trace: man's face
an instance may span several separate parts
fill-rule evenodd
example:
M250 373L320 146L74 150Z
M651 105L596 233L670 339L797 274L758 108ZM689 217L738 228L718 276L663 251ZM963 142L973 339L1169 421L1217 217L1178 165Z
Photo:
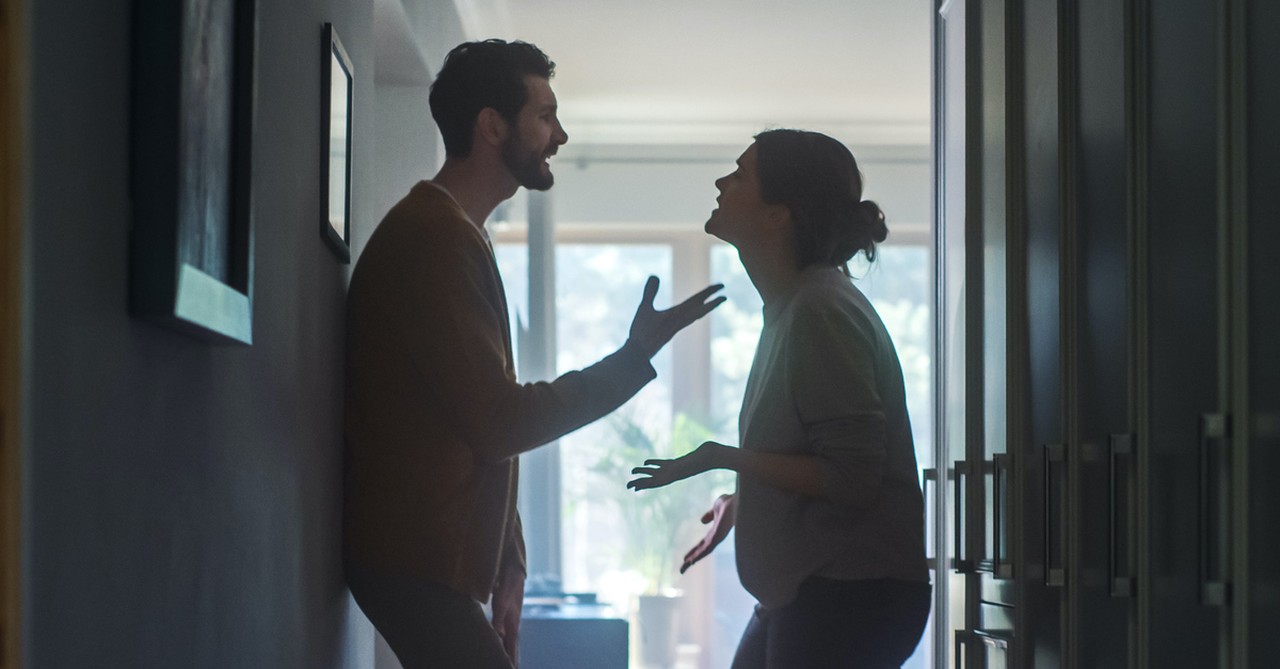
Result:
M569 139L557 117L557 101L547 79L534 75L526 75L525 80L528 98L517 119L516 123L502 148L502 156L506 166L520 185L532 190L548 190L555 180L547 161Z

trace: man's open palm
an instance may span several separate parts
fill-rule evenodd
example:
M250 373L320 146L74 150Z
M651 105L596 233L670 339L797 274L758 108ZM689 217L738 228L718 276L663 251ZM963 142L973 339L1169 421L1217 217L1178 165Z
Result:
M722 283L711 285L675 306L665 310L656 310L653 305L659 286L659 278L650 275L645 285L641 301L631 324L628 342L651 358L678 332L702 317L725 301L725 296L710 298L723 287Z

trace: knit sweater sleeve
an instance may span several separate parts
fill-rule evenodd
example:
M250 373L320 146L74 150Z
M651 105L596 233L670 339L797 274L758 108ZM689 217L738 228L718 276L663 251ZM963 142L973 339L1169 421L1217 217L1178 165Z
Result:
M448 423L466 440L478 461L494 462L508 459L559 437L601 417L620 406L656 375L645 355L626 347L587 368L566 374L550 382L517 384L508 361L506 323L508 316L497 271L489 247L467 219L440 220L438 216L432 225L406 225L398 252L406 255L400 262L387 263L397 271L397 276L385 277L395 288L382 295L395 295L398 302L380 304L383 310L396 310L397 316L392 319L412 362L429 382L434 401Z
M796 306L790 326L787 349L787 374L796 412L803 426L809 451L818 457L822 471L825 497L843 506L863 509L874 504L879 494L887 448L886 419L877 388L873 339L869 331L840 310L805 304Z

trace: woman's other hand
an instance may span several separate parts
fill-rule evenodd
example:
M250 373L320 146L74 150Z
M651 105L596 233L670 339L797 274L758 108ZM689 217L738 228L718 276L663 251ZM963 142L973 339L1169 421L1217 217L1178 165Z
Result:
M681 575L693 565L711 553L725 538L736 522L736 494L726 494L718 497L713 504L712 508L703 515L700 521L704 524L710 524L706 534L684 557L680 570Z

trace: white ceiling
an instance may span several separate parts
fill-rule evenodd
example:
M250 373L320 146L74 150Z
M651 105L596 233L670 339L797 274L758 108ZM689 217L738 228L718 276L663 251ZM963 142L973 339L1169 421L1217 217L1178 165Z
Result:
M559 98L562 117L575 143L740 143L767 125L823 129L854 145L929 143L931 61L929 27L932 0L455 0L468 36L522 39L538 44L558 65L553 85Z

